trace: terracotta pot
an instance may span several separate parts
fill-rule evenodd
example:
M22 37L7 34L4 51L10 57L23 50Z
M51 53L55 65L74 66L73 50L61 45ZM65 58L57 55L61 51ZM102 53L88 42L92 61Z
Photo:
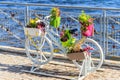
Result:
M92 36L93 36L94 32L94 25L92 24L88 26L85 32L82 32L82 35L87 37Z
M76 53L68 53L67 56L70 60L84 60L85 58L85 52L78 52Z

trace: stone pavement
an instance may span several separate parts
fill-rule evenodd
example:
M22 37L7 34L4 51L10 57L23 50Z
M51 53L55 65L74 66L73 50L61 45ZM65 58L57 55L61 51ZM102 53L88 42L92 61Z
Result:
M10 52L8 52L0 50L0 80L66 80L64 79L52 77L49 77L40 75L30 74L22 72L21 70L25 69L29 69L32 63L26 56L26 55ZM103 65L101 69L95 72L88 75L84 80L120 80L120 67L118 66L114 66L115 64L119 65L116 63L112 65ZM77 76L78 74L78 69L74 67L69 66L65 66L56 64L48 63L50 64L46 64L41 71L51 73L51 74L66 75Z

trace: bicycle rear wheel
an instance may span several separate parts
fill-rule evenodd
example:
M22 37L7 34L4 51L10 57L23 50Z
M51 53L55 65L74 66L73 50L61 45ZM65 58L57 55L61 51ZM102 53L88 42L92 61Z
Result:
M100 68L102 65L104 57L103 56L103 52L101 47L95 40L88 38L86 38L85 42L81 45L82 49L89 47L93 48L93 50L88 50L90 51L86 54L88 54L88 58L89 60L87 61L90 61L90 65L88 65L92 68L90 68L91 70L89 71L94 71ZM77 67L81 68L81 64L82 66L81 61L79 61L73 60L73 62Z

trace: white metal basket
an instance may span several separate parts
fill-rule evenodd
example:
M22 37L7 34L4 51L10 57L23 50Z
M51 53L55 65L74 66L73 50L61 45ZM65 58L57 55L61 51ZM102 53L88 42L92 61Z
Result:
M25 35L28 35L32 37L41 36L45 35L43 34L45 33L40 30L41 29L33 28L24 28L24 31Z

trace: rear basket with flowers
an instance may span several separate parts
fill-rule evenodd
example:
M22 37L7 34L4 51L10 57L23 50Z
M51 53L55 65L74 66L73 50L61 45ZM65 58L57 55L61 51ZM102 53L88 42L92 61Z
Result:
M86 52L79 47L79 48L76 49L78 50L74 50L74 46L78 45L77 46L78 48L79 44L79 43L76 42L76 39L71 35L75 33L73 32L77 30L73 29L71 30L64 30L61 32L60 33L60 38L61 36L60 40L62 44L62 46L66 48L67 52L67 57L71 60L81 60L85 59L85 56Z
M44 22L45 21L42 21L37 18L33 19L30 19L29 24L27 24L27 25L24 29L24 30L25 35L29 36L28 35L32 37L41 36L43 36L45 33L45 26L46 26Z
M89 15L88 15L85 13L84 12L83 10L82 12L79 16L78 18L81 25L81 32L82 36L81 41L80 39L78 43L73 43L75 44L71 45L72 46L67 49L69 50L67 55L70 60L81 60L85 59L85 55L88 54L86 50L84 49L82 49L81 45L82 45L86 38L87 37L93 36L94 35L94 31L93 18Z

